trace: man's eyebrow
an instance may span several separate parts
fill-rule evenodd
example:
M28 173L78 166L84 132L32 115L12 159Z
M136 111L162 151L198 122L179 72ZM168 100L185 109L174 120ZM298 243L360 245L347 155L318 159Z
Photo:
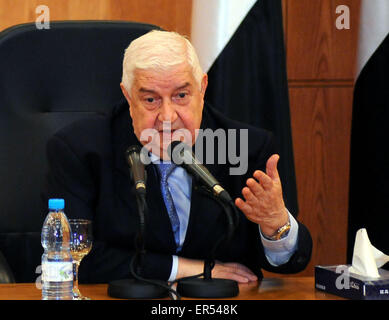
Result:
M185 88L189 86L190 86L192 85L188 82L185 83L185 84L176 88L175 90L180 90Z
M144 93L154 93L152 94L156 93L156 91L142 87L139 90L139 92ZM181 90L190 86L192 85L188 82L184 83L186 84L181 85L173 90L177 91L175 90Z
M139 90L139 92L146 93L157 93L153 90L141 87Z

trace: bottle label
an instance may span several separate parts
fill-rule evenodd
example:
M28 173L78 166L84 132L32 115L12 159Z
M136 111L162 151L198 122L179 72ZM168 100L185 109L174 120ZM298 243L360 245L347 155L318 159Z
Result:
M42 281L58 282L71 281L73 280L73 263L71 262L52 262L54 261L48 262L47 261L42 264Z

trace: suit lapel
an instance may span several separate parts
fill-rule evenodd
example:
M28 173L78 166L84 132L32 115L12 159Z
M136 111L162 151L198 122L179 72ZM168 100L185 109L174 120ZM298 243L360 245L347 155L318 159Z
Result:
M212 245L217 241L224 230L226 218L225 214L220 205L209 195L205 195L200 189L202 185L201 182L193 178L192 187L191 204L189 221L185 240L182 252L184 253L187 249L191 252L196 252L200 255L205 252L204 250L210 250ZM209 171L219 182L224 180L223 173L227 171L223 170L223 165L219 165L216 163L211 164L203 164ZM214 130L218 129L210 118L206 109L204 108L202 120L200 129L204 129L208 128ZM204 147L204 152L203 159L206 159L206 148ZM217 145L215 144L214 154L218 154L216 152ZM191 150L195 151L195 145ZM206 237L199 237L199 235L203 235Z
M114 116L112 124L112 141L114 158L114 176L115 192L127 208L129 213L137 215L137 205L134 190L134 185L131 180L129 168L125 158L125 152L128 147L134 145L142 146L133 132L132 121L129 115L127 102L122 104L117 112L117 116ZM173 249L175 248L174 236L168 215L164 204L159 186L159 177L155 165L151 164L146 167L146 177L147 199L148 211L146 225L146 248L150 244L159 246L159 250L162 252L166 251L166 248ZM168 235L165 230L169 230Z

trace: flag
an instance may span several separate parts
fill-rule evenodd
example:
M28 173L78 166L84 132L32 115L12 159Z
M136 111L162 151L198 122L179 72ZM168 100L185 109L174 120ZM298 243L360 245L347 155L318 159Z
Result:
M350 176L347 261L351 264L356 231L361 228L366 228L373 246L387 254L389 253L389 235L388 231L389 219L389 131L388 127L389 121L389 0L362 0L360 22L357 62L356 79L354 88L350 158Z
M286 205L290 212L296 216L298 212L297 195L290 121L288 88L287 81L281 0L193 0L191 40L198 53L201 64L209 79L205 99L212 105L231 118L237 120L272 131L275 136L280 156L278 167L283 187Z

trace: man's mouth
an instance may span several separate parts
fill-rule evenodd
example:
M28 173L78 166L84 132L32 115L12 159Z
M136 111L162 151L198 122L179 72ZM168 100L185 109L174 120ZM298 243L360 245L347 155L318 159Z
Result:
M172 134L178 130L179 129L173 129L171 130L159 130L159 133L162 134L168 134L168 135Z

